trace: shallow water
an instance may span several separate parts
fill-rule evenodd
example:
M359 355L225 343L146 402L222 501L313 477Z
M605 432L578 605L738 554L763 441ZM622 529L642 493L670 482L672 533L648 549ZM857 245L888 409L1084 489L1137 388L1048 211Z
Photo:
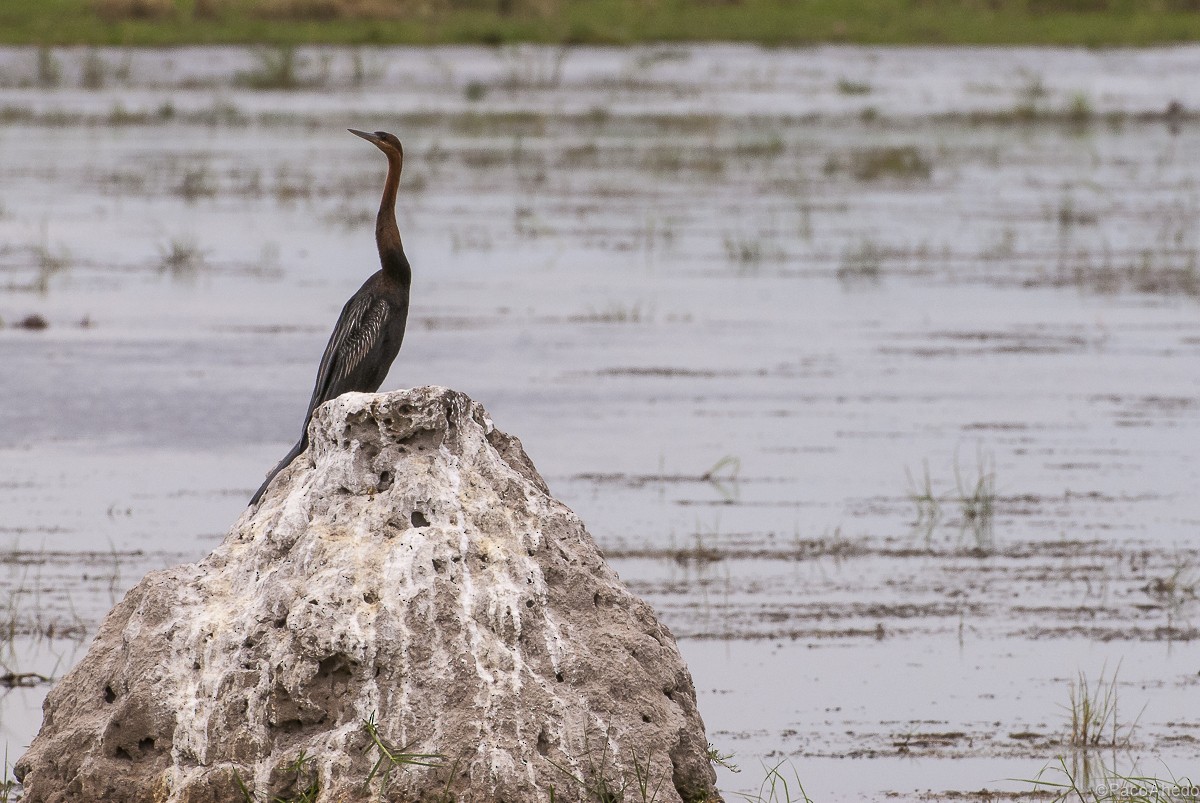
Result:
M1022 781L1065 753L1070 681L1118 677L1123 745L1089 760L1158 775L1192 773L1200 725L1186 704L1200 682L1197 434L1200 426L1197 124L1199 47L1128 51L698 47L618 49L486 48L300 50L296 89L255 91L238 82L264 65L253 49L56 50L59 84L39 87L35 50L0 49L0 539L12 645L2 657L9 672L59 676L81 656L102 615L145 571L201 557L219 540L265 472L295 439L319 354L342 302L375 267L371 229L383 160L343 128L393 129L407 144L399 220L414 267L414 305L405 347L384 389L432 383L458 387L486 405L500 427L519 436L556 493L579 512L618 570L675 631L695 677L711 741L744 769L721 775L724 789L753 792L777 762L817 800L942 796L986 789L1030 790ZM43 682L0 698L0 727L13 760L36 731ZM31 313L46 318L44 331L16 325Z

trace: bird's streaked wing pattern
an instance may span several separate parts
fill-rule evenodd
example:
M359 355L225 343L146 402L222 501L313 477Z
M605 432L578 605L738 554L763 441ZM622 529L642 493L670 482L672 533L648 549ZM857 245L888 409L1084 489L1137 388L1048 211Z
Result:
M389 305L385 300L377 296L366 294L352 299L343 312L338 325L332 334L321 361L309 409L310 413L323 402L341 393L339 389L379 340L389 315Z

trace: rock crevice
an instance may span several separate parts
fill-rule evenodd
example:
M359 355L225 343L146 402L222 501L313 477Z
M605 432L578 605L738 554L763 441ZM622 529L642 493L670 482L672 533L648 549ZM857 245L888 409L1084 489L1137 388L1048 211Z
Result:
M347 394L318 408L311 426L311 448L279 476L258 508L243 515L220 546L202 562L150 574L107 616L87 656L48 695L42 730L18 765L28 803L71 800L217 802L244 800L243 786L257 799L314 793L319 801L456 799L522 801L595 800L597 791L648 788L659 801L716 801L715 778L690 676L670 632L608 567L576 514L552 497L518 440L497 430L483 408L459 392L428 387L385 394Z

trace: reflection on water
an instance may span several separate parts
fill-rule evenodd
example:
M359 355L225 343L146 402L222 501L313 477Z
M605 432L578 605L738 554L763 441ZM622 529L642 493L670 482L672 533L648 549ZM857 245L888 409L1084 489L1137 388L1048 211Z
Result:
M724 786L756 791L766 765L789 759L813 797L854 800L888 791L1014 789L1063 750L1069 680L1121 662L1120 691L1131 715L1146 705L1123 768L1184 767L1178 711L1196 683L1198 471L1192 456L1200 421L1196 132L1195 47L1134 51L673 47L300 50L296 90L247 88L262 61L247 49L54 51L60 78L39 86L36 50L0 49L0 530L10 672L60 675L77 659L103 613L147 571L205 555L237 515L299 426L320 352L341 304L376 267L371 225L383 179L383 160L344 128L390 129L405 141L407 157L398 216L414 269L413 308L405 346L384 388L440 383L468 392L522 440L554 490L581 514L622 575L681 637L713 741L745 769ZM15 755L36 730L43 683L4 693L0 729ZM98 89L83 87L84 59L106 71Z

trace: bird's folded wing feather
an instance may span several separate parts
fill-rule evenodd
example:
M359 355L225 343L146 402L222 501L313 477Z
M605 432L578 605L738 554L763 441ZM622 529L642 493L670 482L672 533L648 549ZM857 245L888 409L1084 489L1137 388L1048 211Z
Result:
M341 392L339 388L359 365L379 340L389 314L389 306L384 299L369 295L354 298L346 305L332 334L321 361L309 410L310 414L318 406Z

